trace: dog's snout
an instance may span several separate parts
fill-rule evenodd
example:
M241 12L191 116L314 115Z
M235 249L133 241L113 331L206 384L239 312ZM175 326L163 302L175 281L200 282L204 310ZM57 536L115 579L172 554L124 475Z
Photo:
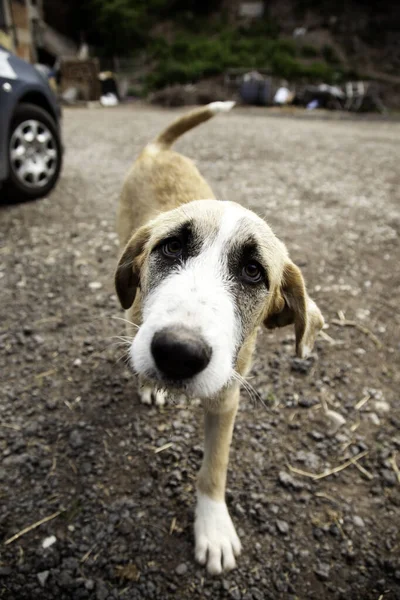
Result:
M166 378L176 381L190 378L204 370L210 362L212 350L202 337L198 333L187 328L179 327L167 327L155 333L151 345L151 351L157 367Z

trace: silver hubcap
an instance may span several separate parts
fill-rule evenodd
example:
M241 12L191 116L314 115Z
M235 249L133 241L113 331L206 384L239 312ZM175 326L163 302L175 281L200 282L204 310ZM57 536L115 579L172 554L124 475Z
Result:
M12 135L10 143L10 160L13 171L17 177L24 185L32 188L43 187L47 184L55 172L57 165L58 155L56 143L53 135L46 125L39 121L32 119L23 122L15 129Z

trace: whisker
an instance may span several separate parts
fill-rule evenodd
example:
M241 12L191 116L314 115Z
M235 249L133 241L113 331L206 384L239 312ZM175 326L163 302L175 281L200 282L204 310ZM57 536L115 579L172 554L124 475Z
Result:
M122 321L128 324L137 328L138 329L141 327L135 323L132 322L124 318L115 316L110 317L113 319Z
M247 392L251 400L256 404L258 400L261 404L267 411L267 407L260 395L250 383L242 376L237 372L233 370L233 378L240 382L243 387Z
M132 343L133 339L131 336L121 336L115 335L117 336L112 336L107 339L116 339L120 340L124 342L127 342Z

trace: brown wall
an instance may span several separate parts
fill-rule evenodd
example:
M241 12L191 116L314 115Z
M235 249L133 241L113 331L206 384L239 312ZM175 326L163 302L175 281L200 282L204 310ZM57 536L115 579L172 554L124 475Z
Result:
M11 6L13 23L16 29L17 41L16 54L23 59L30 61L33 59L32 46L32 40L30 28L28 8L26 0L11 0L10 4Z

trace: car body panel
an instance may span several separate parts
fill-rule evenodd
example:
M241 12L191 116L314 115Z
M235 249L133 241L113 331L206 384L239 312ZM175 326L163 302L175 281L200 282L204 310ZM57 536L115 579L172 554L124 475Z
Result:
M8 176L8 144L10 123L16 106L24 101L37 105L46 110L51 115L57 126L61 137L60 125L61 111L54 94L44 77L30 64L18 58L0 45L0 182L5 180Z

